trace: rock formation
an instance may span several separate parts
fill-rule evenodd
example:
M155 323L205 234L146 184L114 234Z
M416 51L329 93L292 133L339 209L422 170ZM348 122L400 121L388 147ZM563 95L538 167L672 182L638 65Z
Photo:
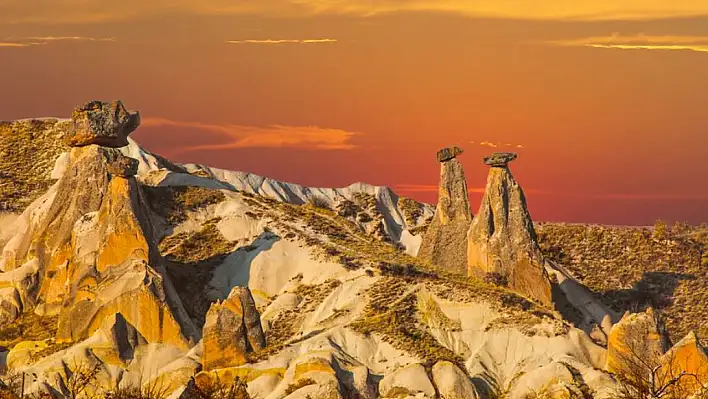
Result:
M688 334L661 357L662 371L665 375L672 376L678 376L684 373L688 376L679 380L677 386L673 389L676 396L680 393L692 394L698 391L703 385L708 384L708 353L698 340L698 338L693 331Z
M664 325L659 316L653 309L649 308L644 312L624 315L620 321L612 327L608 340L608 349L606 363L606 370L615 373L627 373L638 367L643 367L643 363L650 364L655 361L669 349L669 340Z
M484 195L477 215L472 222L468 234L468 272L470 276L485 277L489 276L497 283L505 285L518 292L545 304L551 304L551 285L544 267L544 259L536 239L536 234L527 207L523 191L509 171L508 163L516 158L516 153L497 153L484 158L484 162L491 166Z
M467 185L462 164L455 158L464 151L458 147L450 147L438 151L437 158L441 165L441 176L439 186L438 202L434 217L423 237L418 256L440 266L464 275L467 268L467 233L472 217L469 203Z
M440 361L433 366L432 371L433 380L440 396L446 399L477 399L478 395L476 390L469 377L456 365L448 361Z
M137 160L123 156L115 147L127 142L127 135L140 123L137 114L128 114L120 102L111 103L92 102L74 111L75 129L67 132L64 140L72 146L64 173L48 199L42 203L44 211L32 210L27 230L10 241L5 248L0 264L5 272L0 278L7 281L19 292L20 304L4 304L2 316L8 320L18 317L14 309L35 308L35 313L42 316L59 316L56 342L70 343L86 339L99 329L105 319L119 313L149 342L169 342L186 350L189 339L197 340L200 335L185 315L182 306L171 299L173 288L165 273L156 250L156 240L141 187L134 177L137 170ZM18 275L30 272L34 276L31 281Z
M246 354L265 347L266 341L260 321L260 316L256 308L254 300L250 290L246 287L234 287L229 296L223 303L213 303L208 312L204 329L204 333L202 363L205 370L211 370L239 366L246 363Z
M98 101L91 101L75 109L72 115L73 126L65 137L66 144L73 147L95 144L105 147L119 148L128 145L127 136L139 126L140 122L139 112L128 112L120 100L109 103Z

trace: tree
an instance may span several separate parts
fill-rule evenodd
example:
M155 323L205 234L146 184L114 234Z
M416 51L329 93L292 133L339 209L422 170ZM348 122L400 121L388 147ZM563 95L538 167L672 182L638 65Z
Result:
M631 330L625 342L626 346L615 351L614 355L618 357L621 367L613 372L617 384L616 399L708 399L708 362L701 363L698 359L687 358L679 355L679 350L675 347L664 353L657 349L656 342L647 337L640 337L632 339Z

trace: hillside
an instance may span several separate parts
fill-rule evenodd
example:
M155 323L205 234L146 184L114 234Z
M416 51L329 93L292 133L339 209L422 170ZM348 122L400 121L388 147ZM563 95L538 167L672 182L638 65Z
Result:
M692 330L700 337L708 337L708 273L708 229L704 226L689 226L681 223L668 227L659 222L655 229L550 223L540 223L537 228L540 243L546 255L551 259L566 266L573 276L593 291L596 296L617 312L636 311L651 306L661 311L674 341L678 341Z
M626 353L638 342L651 349L638 354L655 370L695 374L700 384L708 383L708 355L692 333L671 348L661 319L652 309L620 317L635 298L622 291L646 274L678 270L699 280L704 236L695 228L646 236L647 232L544 224L535 228L527 209L525 195L508 166L518 155L500 152L484 158L490 174L478 214L470 213L464 172L455 158L464 152L456 147L437 152L441 165L440 202L436 208L396 195L390 188L357 183L345 188L310 188L241 172L175 163L143 149L127 136L139 127L140 115L117 102L92 101L76 108L70 120L4 122L9 139L0 142L8 169L0 199L7 212L0 227L0 366L0 395L64 398L201 399L205 398L298 399L462 399L615 398L627 386ZM674 338L691 329L703 332L700 285L677 286L671 298L658 297L672 282L662 274L639 287L655 295L649 304L663 311ZM666 389L668 399L685 399L702 386L678 380ZM222 383L239 392L228 396L213 394ZM28 139L36 153L11 148ZM647 269L624 268L637 257ZM672 359L693 359L684 365ZM688 304L677 298L696 298ZM686 304L697 308L680 312Z

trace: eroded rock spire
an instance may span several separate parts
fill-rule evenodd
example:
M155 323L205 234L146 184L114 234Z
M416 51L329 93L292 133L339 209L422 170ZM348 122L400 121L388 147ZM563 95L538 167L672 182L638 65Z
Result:
M418 256L446 268L464 274L467 268L467 233L472 217L470 209L466 179L462 165L456 158L464 151L458 147L448 147L437 152L437 159L441 164L441 176L439 186L438 202L434 218L425 234L419 251Z
M478 213L472 222L468 234L468 272L470 276L490 277L516 291L542 303L549 304L551 300L551 285L544 267L543 258L529 213L523 191L515 180L507 164L517 158L517 153L495 153L483 159L484 163L491 166L484 195Z

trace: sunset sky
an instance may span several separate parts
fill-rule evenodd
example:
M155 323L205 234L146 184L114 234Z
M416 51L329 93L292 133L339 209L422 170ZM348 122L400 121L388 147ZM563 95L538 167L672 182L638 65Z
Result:
M658 218L708 223L708 0L257 0L122 0L0 0L0 120L42 116L68 117L73 107L90 99L122 100L128 108L140 110L144 124L132 135L144 147L176 161L200 163L227 169L242 170L312 186L344 186L356 181L392 186L400 194L435 203L439 169L434 153L443 146L458 145L467 151L459 158L465 166L475 213L488 171L479 158L492 151L511 150L521 155L510 167L525 190L533 219L620 224L649 224Z

